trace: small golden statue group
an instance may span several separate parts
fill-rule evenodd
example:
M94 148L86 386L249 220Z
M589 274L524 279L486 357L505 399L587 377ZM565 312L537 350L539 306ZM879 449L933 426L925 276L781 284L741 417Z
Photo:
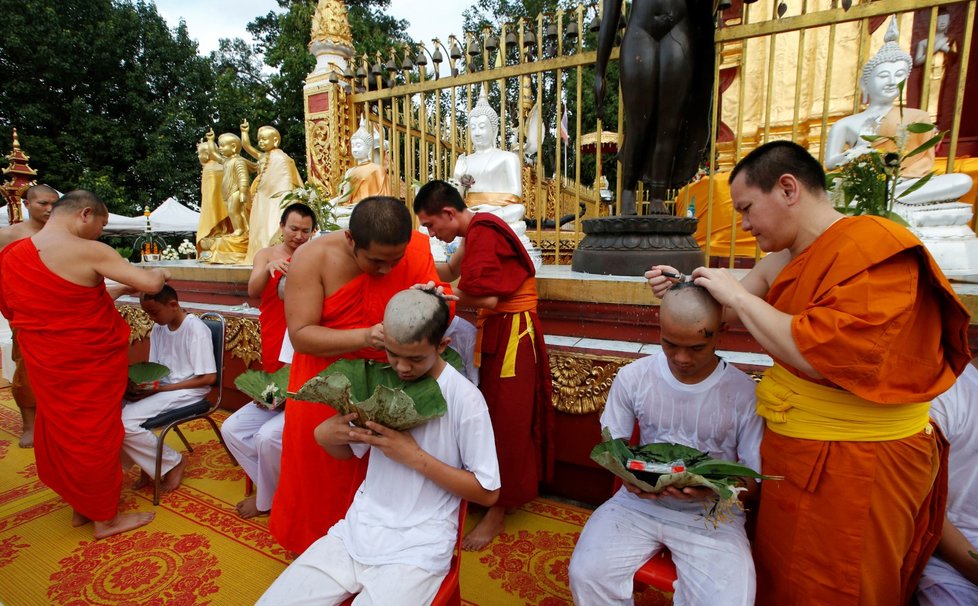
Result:
M251 144L249 123L245 120L240 125L240 136L232 133L223 133L216 139L212 128L197 146L198 156L202 166L202 182L201 215L196 238L199 260L217 264L250 264L258 251L274 243L279 237L280 208L278 195L299 186L302 182L293 160L280 148L281 137L276 128L267 125L258 128L257 149ZM252 161L241 155L242 148L257 161Z

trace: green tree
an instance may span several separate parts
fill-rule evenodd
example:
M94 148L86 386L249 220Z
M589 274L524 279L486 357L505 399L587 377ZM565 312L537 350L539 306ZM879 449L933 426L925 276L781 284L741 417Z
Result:
M200 57L183 24L171 31L150 2L119 0L0 0L0 13L5 16L5 33L0 52L0 139L9 142L11 129L17 127L22 145L43 180L63 191L87 185L106 197L113 212L133 214L144 205L154 206L171 194L185 201L196 200L199 183L199 165L193 152L195 141L214 113L206 93L213 85L213 75L208 62Z

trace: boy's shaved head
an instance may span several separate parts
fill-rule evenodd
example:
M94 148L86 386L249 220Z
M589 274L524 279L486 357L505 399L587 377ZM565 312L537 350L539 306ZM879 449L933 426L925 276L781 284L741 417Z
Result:
M389 302L385 310L383 323L385 336L401 344L409 344L424 341L436 346L441 342L449 323L449 307L443 297L431 291L416 289L407 289L396 294Z
M722 307L704 287L698 286L690 282L679 282L672 286L664 295L660 309L660 322L686 326L702 325L705 337L712 337L720 327L722 314Z

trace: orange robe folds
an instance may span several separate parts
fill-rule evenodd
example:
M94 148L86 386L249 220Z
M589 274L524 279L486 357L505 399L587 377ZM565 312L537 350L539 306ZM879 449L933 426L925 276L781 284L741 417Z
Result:
M279 359L286 329L284 303L278 293L278 287L284 275L280 272L276 272L269 280L262 292L259 305L260 315L260 329L262 353L262 367L265 372L273 373L284 365Z
M486 399L493 425L502 484L498 505L509 508L523 505L538 496L538 483L549 477L553 459L551 431L555 420L551 399L552 381L543 332L538 316L534 266L526 251L511 228L497 216L487 213L475 213L465 236L465 252L460 268L459 290L476 297L499 296L499 303L494 310L479 309L476 359L480 369L480 389Z
M84 287L67 281L50 271L43 263L31 239L25 239L6 247L0 259L0 308L16 332L37 403L35 434L35 453L39 478L81 514L93 520L109 520L116 515L122 482L120 450L124 432L120 408L127 381L129 327L117 311L103 284L93 287Z
M754 549L759 605L904 605L941 533L947 476L941 477L941 458L946 456L946 443L931 426L903 438L878 441L827 441L779 435L778 424L769 417L761 448L763 473L785 478L763 484ZM801 354L825 379L814 380L779 360L786 371L816 384L844 391L884 408L926 402L949 388L970 358L967 345L968 315L938 268L918 240L896 224L876 217L850 217L836 223L784 268L767 295L768 302L781 311L792 315L791 332ZM767 377L758 388L759 412L767 385Z
M302 552L327 532L331 526L344 517L365 474L368 458L334 459L314 441L313 431L322 422L337 412L324 404L290 400L286 404L280 479L274 499L269 527L271 532L283 547L297 553ZM416 284L439 280L430 251L429 237L415 231L404 257L386 276L359 275L324 300L321 325L340 330L367 328L381 322L388 301L397 293ZM294 392L309 379L340 358L362 358L387 361L386 353L381 350L367 348L330 358L324 358L296 352L290 372L289 390Z

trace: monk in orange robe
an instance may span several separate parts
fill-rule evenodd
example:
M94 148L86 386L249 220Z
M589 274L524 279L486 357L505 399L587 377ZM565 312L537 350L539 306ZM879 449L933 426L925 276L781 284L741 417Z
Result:
M754 548L758 579L758 605L906 605L925 564L940 537L946 494L946 442L928 419L929 400L949 388L970 359L967 342L968 314L919 240L893 222L875 217L847 217L834 210L827 198L823 169L801 146L781 141L763 145L743 159L731 174L731 194L744 226L768 253L740 283L725 270L700 268L691 275L737 316L777 362L758 387L758 413L767 420L762 446L762 472L785 479L763 483ZM646 274L656 294L669 281L658 266Z
M552 443L549 439L554 420L551 398L552 381L543 333L538 316L534 266L526 250L510 227L501 218L489 213L472 213L453 186L443 181L431 181L422 188L415 197L414 208L419 220L431 236L448 243L460 236L466 240L447 263L438 264L439 276L446 282L459 279L457 293L462 303L478 308L475 362L479 369L479 387L486 399L493 425L502 484L499 500L463 540L463 549L480 551L505 529L505 511L521 506L537 497L539 482L549 477L553 459Z
M49 220L42 230L5 248L0 259L0 309L17 331L28 375L36 397L35 453L39 478L72 506L74 527L94 521L94 536L98 539L143 526L153 519L153 513L117 513L122 479L120 451L124 433L120 408L127 381L129 328L116 309L104 281L106 277L141 292L159 292L169 274L164 270L143 270L130 265L109 246L95 241L109 218L105 205L90 192L74 191L55 202Z
M288 389L294 392L309 379L340 358L362 358L386 362L382 321L386 304L394 294L409 287L438 280L427 237L413 230L411 215L402 202L388 197L369 197L358 203L351 216L349 229L316 238L294 254L286 287L286 319L295 351ZM289 400L286 406L280 481L273 501L270 530L283 547L300 554L345 515L366 473L366 459L333 460L316 442L312 431L336 411L319 403Z
M51 212L53 204L59 199L60 194L48 185L36 184L27 189L23 196L27 206L28 216L27 220L12 225L0 230L0 251L14 242L34 235L41 230L46 223ZM28 380L25 367L18 343L17 335L12 331L11 339L12 343L11 356L15 369L12 378L11 390L14 400L21 412L22 424L22 432L19 442L20 448L33 448L36 401Z

